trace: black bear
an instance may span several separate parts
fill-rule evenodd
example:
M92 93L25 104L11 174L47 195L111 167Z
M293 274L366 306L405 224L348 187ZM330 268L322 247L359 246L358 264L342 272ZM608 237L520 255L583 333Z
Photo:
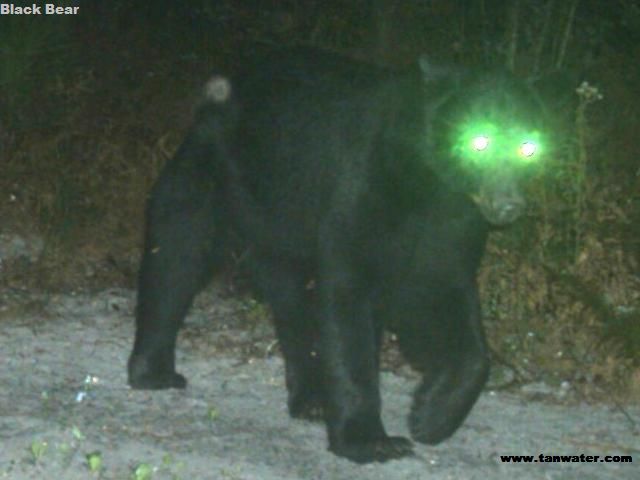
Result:
M507 225L521 214L525 205L517 184L541 152L538 101L527 85L506 74L464 71L433 66L423 59L413 68L397 71L362 63L329 53L300 48L247 58L239 72L226 77L214 77L206 86L204 100L187 137L154 186L148 205L145 245L139 280L136 338L128 366L130 386L142 389L184 388L187 380L175 370L176 335L193 299L224 259L231 237L251 248L250 273L257 292L272 308L277 336L285 359L289 411L293 417L322 418L327 424L330 451L357 462L383 461L409 455L413 446L407 438L387 436L380 417L379 358L383 328L395 330L403 354L424 376L416 393L408 422L413 440L434 445L450 436L463 422L487 381L489 362L480 315L476 275L490 225Z

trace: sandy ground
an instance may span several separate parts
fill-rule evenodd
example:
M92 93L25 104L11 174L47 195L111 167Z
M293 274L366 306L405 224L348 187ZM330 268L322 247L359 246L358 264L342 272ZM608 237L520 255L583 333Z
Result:
M179 369L191 381L186 391L134 392L126 384L125 366L133 335L134 292L123 290L107 290L89 294L43 295L0 292L0 478L18 479L227 479L231 480L356 479L483 479L640 479L640 409L631 407L624 412L612 406L565 406L532 401L517 395L485 392L466 422L452 439L434 448L416 444L416 457L382 464L359 466L327 453L324 426L290 419L287 414L282 361L274 351L273 334L269 327L242 329L237 324L238 302L216 298L193 309L177 349ZM406 419L414 382L386 371L383 375L384 420L389 433L408 435ZM590 462L513 464L501 461L501 455L543 455L631 455L634 463ZM88 458L95 462L92 471Z

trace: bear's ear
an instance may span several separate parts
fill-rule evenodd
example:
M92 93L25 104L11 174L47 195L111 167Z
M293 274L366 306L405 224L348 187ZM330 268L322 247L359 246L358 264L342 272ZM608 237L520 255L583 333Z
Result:
M442 80L447 77L450 73L448 68L438 65L436 65L432 62L431 62L426 54L421 54L418 59L418 64L422 73L424 81L428 83L435 82Z
M422 74L423 79L426 84L431 84L446 81L455 84L459 83L465 74L465 69L461 67L449 64L439 64L432 62L426 54L421 54L418 59L418 65Z

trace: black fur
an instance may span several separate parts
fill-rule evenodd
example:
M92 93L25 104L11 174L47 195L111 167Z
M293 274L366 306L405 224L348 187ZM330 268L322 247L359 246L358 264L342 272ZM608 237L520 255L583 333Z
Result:
M463 115L491 105L516 118L515 104L533 104L525 87L506 75L462 73L427 65L404 72L391 71L321 52L300 50L275 53L245 62L245 69L230 77L215 77L207 86L205 98L190 133L155 185L148 205L146 239L140 275L136 338L129 364L129 382L133 388L183 388L186 379L176 372L174 354L177 331L194 297L224 259L230 231L252 249L250 265L256 290L272 306L278 338L285 358L290 415L325 419L332 452L358 462L383 461L411 454L411 441L387 435L380 419L379 352L383 328L396 330L403 354L425 377L417 390L409 419L413 439L430 444L445 440L461 425L485 384L490 366L480 316L476 278L491 220L502 224L515 218L524 205L517 189L517 175L506 167L489 175L475 172L450 153L451 129ZM471 198L484 202L483 214ZM314 279L315 289L306 287Z

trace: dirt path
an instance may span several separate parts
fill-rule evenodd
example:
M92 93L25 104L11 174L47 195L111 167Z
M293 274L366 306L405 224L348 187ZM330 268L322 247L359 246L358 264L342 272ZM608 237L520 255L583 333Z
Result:
M327 453L323 426L289 419L286 411L282 361L277 355L264 355L274 341L270 329L239 330L231 319L235 306L220 299L211 306L196 308L190 317L178 350L179 368L191 381L187 391L139 392L126 387L125 365L133 332L133 293L125 290L109 290L92 294L56 296L28 296L17 301L0 291L0 479L190 479L267 480L310 479L343 480L364 479L483 479L640 479L640 438L630 419L614 408L586 406L566 407L534 402L513 395L485 393L460 431L449 441L437 447L416 446L415 458L376 465L358 466ZM383 376L384 420L390 433L407 435L406 419L413 383L387 372ZM594 462L512 464L502 462L499 455L632 455L633 464ZM637 425L640 421L640 409L627 409ZM99 467L92 472L87 461L89 456Z

